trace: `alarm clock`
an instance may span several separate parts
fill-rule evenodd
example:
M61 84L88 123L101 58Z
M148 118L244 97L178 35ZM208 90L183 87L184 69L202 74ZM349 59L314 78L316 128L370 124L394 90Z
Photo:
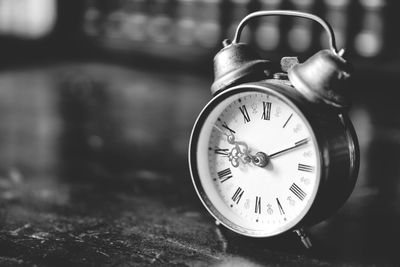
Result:
M239 24L233 40L224 40L222 49L214 57L215 79L211 87L213 98L203 109L195 122L191 135L189 147L189 166L194 187L205 208L215 219L217 223L241 235L256 238L267 238L294 231L298 234L306 247L312 246L303 229L328 218L342 206L353 190L357 178L359 165L359 148L355 131L348 116L349 103L344 86L350 75L349 63L344 57L344 50L337 51L333 30L327 22L313 14L284 10L254 12L245 17ZM247 22L257 17L274 15L302 17L317 22L326 30L331 48L318 52L303 63L299 63L296 58L286 57L281 60L282 72L272 73L270 61L261 59L248 44L240 43L240 34Z

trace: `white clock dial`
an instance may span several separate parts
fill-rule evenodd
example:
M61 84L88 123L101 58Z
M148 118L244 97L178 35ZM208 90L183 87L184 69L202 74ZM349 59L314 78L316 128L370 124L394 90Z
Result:
M314 201L319 184L320 170L320 157L316 139L311 127L303 114L286 98L272 91L253 88L249 88L236 93L228 93L215 103L211 102L200 117L204 117L203 121L199 122L198 141L194 152L199 182L196 189L203 195L203 202L212 214L220 221L233 230L249 236L272 236L283 232L295 226L305 215Z

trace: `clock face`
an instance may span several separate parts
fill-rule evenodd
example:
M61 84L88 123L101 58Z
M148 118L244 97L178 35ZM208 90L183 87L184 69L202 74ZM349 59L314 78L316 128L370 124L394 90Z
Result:
M272 236L293 228L306 214L315 198L320 179L320 154L315 136L308 121L298 108L284 96L267 88L254 86L231 89L224 92L210 102L200 115L193 130L190 151L190 164L194 185L204 205L215 218L229 228L244 235L262 237Z

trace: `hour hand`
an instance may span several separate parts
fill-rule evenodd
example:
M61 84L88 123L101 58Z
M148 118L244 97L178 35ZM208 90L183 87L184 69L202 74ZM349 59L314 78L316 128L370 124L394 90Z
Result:
M219 132L227 137L227 142L232 145L234 145L239 144L237 143L244 144L246 147L247 150L247 145L243 142L237 142L235 139L235 137L233 133L235 131L229 131L231 132L227 133L220 128L218 126L214 125L214 129L215 127Z
M295 145L291 146L276 152L269 154L269 158L273 158L283 154L292 150L298 148L307 144L310 140L310 138L305 138L295 143Z

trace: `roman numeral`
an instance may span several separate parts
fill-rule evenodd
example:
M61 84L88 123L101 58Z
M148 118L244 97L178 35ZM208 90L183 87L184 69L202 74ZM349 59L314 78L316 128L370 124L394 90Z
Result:
M244 117L244 122L246 123L250 122L250 118L247 110L245 105L241 106L243 107L239 107L239 108L241 112Z
M310 173L314 172L315 168L316 167L308 165L302 164L298 164L298 170L301 171L308 172L312 172Z
M309 142L310 138L305 138L295 143L296 146L299 146L305 144Z
M307 194L300 188L297 184L293 183L290 188L290 191L295 195L301 200L303 201Z
M261 119L266 120L270 120L271 111L271 107L272 103L271 102L267 102L263 101L263 113Z
M255 213L261 214L261 197L257 196L256 195L255 208Z
M283 208L278 198L276 198L277 204L281 215L284 215L285 213Z
M221 182L222 183L233 177L231 172L230 168L226 168L228 169L225 169L217 173L219 178Z
M242 195L243 197L244 190L242 188L238 187L238 189L237 189L232 197L232 199L235 203L236 201L236 204L239 204L239 200L240 202Z
M229 131L230 131L230 132L232 135L236 133L235 131L228 126L226 122L225 121L222 125L222 127L223 127Z
M293 115L293 113L292 113L284 124L283 127L284 129L292 117Z
M216 147L214 150L215 154L218 154L224 156L228 156L228 153L229 149L223 149Z

